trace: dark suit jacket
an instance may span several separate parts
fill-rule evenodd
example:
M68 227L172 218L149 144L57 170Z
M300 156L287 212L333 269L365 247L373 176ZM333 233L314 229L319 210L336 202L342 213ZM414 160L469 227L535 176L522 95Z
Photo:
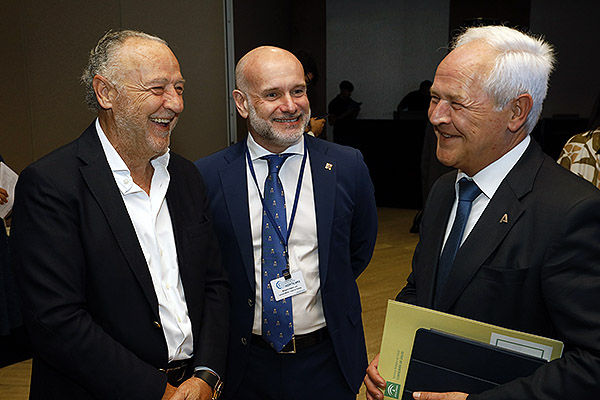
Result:
M441 311L518 330L562 340L565 344L565 352L562 358L541 368L532 376L514 381L479 395L471 395L468 399L559 399L596 398L600 392L600 306L598 300L600 292L600 191L585 181L559 166L532 141L522 157L501 184L469 236L459 250L440 300ZM454 188L456 171L442 176L433 187L425 207L420 233L422 237L413 257L413 270L404 289L398 295L397 300L432 308L437 265L444 233L455 195ZM506 214L508 223L501 221Z
M33 342L34 358L31 386L31 398L58 399L160 399L165 389L167 375L157 370L167 365L167 346L159 318L158 303L147 264L130 219L92 123L77 140L55 151L26 168L21 175L16 190L11 242L20 287L25 320ZM211 221L206 216L207 203L200 176L191 162L173 153L168 167L171 179L167 194L167 201L174 229L179 269L193 331L194 347L194 365L205 365L223 374L225 363L229 287L220 262L220 256Z
M348 147L344 147L305 135L307 143L313 180L316 213L321 291L325 316L337 359L350 387L357 392L364 375L367 363L359 293L355 280L369 263L375 243L377 228L377 217L372 184L365 164L359 151ZM249 216L246 171L245 140L196 162L206 184L210 205L223 254L223 262L232 283L232 303L231 326L225 393L227 398L235 391L245 372L253 323L255 292L254 260ZM325 167L327 163L333 164L330 170Z

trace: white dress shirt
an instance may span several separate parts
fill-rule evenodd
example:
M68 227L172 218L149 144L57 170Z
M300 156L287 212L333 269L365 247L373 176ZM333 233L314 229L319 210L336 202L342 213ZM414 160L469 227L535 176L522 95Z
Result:
M290 273L301 271L306 283L307 291L292 297L292 313L295 334L309 333L326 326L320 289L317 231L313 184L309 156L308 154L296 213L290 234L288 247L289 255ZM252 235L255 271L256 294L253 330L254 334L261 335L262 322L262 282L261 278L262 238L262 220L263 208L260 196L264 189L264 183L268 173L268 162L259 158L272 153L258 145L249 133L247 142L258 185L254 182L248 165L246 165L249 209ZM284 189L286 204L286 219L289 227L304 150L304 136L300 142L291 146L282 153L294 154L287 158L280 169L279 176Z
M444 245L449 235L456 215L458 203L459 187L458 182L461 178L466 177L473 180L481 190L483 192L472 202L472 208L468 217L461 243L462 245L483 213L496 191L504 179L525 152L531 140L529 134L526 138L502 157L480 171L472 177L468 177L465 173L459 170L456 178L455 189L455 200L452 208L444 238Z
M127 166L109 141L101 128L98 120L96 120L96 128L105 154L133 225L148 266L159 305L159 316L168 347L169 361L192 358L193 350L193 342L192 329L179 272L173 228L165 196L170 182L170 177L167 168L170 156L169 152L151 161L154 170L149 195L134 182Z

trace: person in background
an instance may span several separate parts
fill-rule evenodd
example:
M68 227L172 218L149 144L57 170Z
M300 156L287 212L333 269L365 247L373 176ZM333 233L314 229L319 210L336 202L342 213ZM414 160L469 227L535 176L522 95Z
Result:
M543 40L504 26L485 26L468 29L456 39L450 52L438 66L431 91L432 99L428 114L437 138L437 158L444 164L458 169L442 176L430 191L420 226L420 240L414 253L411 274L396 300L520 331L561 340L566 345L562 357L538 368L534 374L503 384L479 394L414 392L413 398L423 400L547 400L595 398L600 391L600 306L596 300L600 287L600 191L558 165L529 136L539 118L554 60L552 47ZM383 399L384 378L378 373L378 355L369 366L365 380L367 399Z
M569 170L587 180L600 189L600 93L599 93L590 117L588 131L576 135L570 138L564 146L558 159L559 164Z
M10 262L9 239L7 233L8 227L10 223L12 210L9 210L7 215L1 220L0 229L0 336L7 336L11 335L12 331L17 328L22 328L23 323L17 296L13 272L10 266ZM8 203L9 199L13 194L8 192L6 188L0 187L0 205ZM23 349L4 349L5 353L12 351L23 353L28 353ZM0 367L5 361L0 356ZM0 154L0 162L4 161ZM6 360L7 363L15 360Z
M412 91L402 98L400 102L397 107L398 112L404 111L413 112L422 112L426 114L431 99L430 90L432 83L430 80L425 80L420 83L418 90Z
M195 162L205 182L226 269L232 284L232 306L225 399L254 400L355 399L367 364L360 300L356 279L367 266L372 255L377 231L377 217L373 189L367 168L359 151L303 134L310 114L302 65L292 54L280 48L265 46L250 51L237 64L234 97L239 114L247 120L248 139ZM286 288L288 295L280 292L278 288Z
M340 82L339 86L340 92L328 105L328 121L333 127L333 139L335 143L352 146L356 147L356 135L354 123L360 111L361 103L356 102L351 96L355 86L350 82L345 80Z
M164 40L138 31L123 30L107 32L92 50L81 80L86 85L88 105L98 116L79 138L33 163L22 172L17 184L11 232L11 244L25 322L33 343L33 360L30 399L143 399L204 400L217 397L225 367L229 314L229 286L224 273L200 175L191 162L169 151L170 137L183 109L184 80L177 60Z

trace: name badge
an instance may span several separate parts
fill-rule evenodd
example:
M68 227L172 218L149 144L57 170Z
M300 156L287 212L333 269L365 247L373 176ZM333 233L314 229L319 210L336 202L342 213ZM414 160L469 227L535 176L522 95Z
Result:
M278 301L288 298L306 291L306 285L301 271L297 271L292 273L290 279L285 279L285 277L281 277L276 279L273 279L270 283L274 296L275 300Z

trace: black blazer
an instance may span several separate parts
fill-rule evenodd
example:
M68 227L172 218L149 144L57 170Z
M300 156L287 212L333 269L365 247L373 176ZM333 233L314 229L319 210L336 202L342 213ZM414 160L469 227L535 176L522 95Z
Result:
M446 312L518 330L562 340L565 344L565 352L562 358L542 367L532 376L514 381L479 395L470 395L469 400L556 399L596 398L600 391L600 253L600 190L563 168L543 153L533 140L523 156L505 178L472 231L459 250L440 301L439 310ZM437 266L444 234L455 195L454 188L456 171L441 177L433 187L425 207L420 231L421 237L413 258L413 269L406 286L398 295L397 300L432 308Z
M305 135L307 142L313 181L317 227L319 262L322 301L327 325L340 367L351 389L357 392L364 377L367 364L365 343L361 315L362 310L358 289L355 280L367 266L371 258L377 234L377 216L372 183L366 166L359 151ZM214 216L217 233L223 252L224 265L232 282L232 302L231 329L226 380L224 396L228 399L239 385L245 373L253 324L255 292L254 259L249 215L246 171L245 140L230 147L195 162L201 172L206 184L211 210Z
M158 313L158 302L147 265L130 219L92 123L77 140L53 152L26 168L21 175L16 189L11 242L20 289L25 321L33 342L34 355L30 398L109 399L160 399L165 389L166 376L157 369L167 366L167 347ZM212 224L206 215L207 204L201 179L193 164L173 153L168 168L172 178L166 196L174 229L179 269L193 331L194 349L193 365L205 365L224 375L229 303L229 286L224 276Z

